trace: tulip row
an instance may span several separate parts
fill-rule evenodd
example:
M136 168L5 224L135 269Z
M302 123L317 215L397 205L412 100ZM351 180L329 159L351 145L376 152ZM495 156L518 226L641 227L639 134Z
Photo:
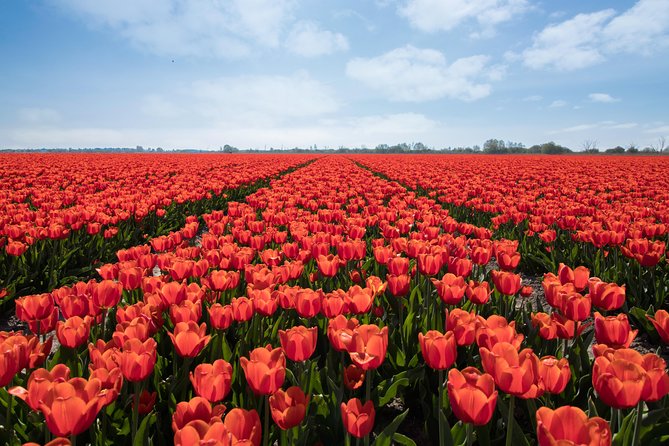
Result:
M141 155L46 155L36 159L29 155L7 155L0 158L0 171L4 179L0 211L0 286L8 297L50 290L64 283L72 283L72 279L90 277L92 273L91 259L110 260L116 251L143 242L146 238L165 234L183 227L186 215L196 215L224 207L227 200L238 200L268 183L267 178L291 170L313 158L305 156L287 156L278 160L274 157L206 156L192 158L178 155L156 155L157 159Z
M71 442L157 444L165 441L162 433L172 430L174 444L343 444L361 440L367 444L473 444L532 444L637 444L659 440L669 425L666 409L669 380L663 358L651 352L643 355L630 348L637 334L624 312L627 287L592 276L587 268L562 265L544 278L541 291L524 285L516 270L523 260L519 242L498 237L492 229L457 220L437 200L375 176L346 158L328 157L283 176L239 202L202 216L208 230L197 243L181 231L117 253L118 261L99 267L99 279L17 299L17 315L33 334L8 333L0 336L0 400L7 412L3 425L15 427L3 437L9 444L31 441ZM669 317L660 311L648 323L669 334ZM529 296L543 292L546 304L530 305ZM54 330L60 346L49 356Z
M409 157L413 169L405 169L407 158L396 156L381 160L368 156L356 156L355 160L378 174L391 178L424 195L433 197L446 206L456 219L494 229L496 236L518 240L524 270L533 272L556 271L560 263L587 266L597 276L609 282L628 283L629 309L636 306L639 315L652 307L657 309L663 306L669 293L669 259L666 252L669 241L669 200L667 179L663 172L669 168L667 159L567 157L557 167L553 158L531 156L486 158L484 163L475 162L476 157L418 155Z

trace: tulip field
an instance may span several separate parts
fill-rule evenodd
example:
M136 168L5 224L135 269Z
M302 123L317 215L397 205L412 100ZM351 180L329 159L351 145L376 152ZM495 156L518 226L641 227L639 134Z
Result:
M6 331L0 331L0 443L11 445L379 445L669 445L669 300L669 157L437 155L151 154L138 155L0 154L0 297Z

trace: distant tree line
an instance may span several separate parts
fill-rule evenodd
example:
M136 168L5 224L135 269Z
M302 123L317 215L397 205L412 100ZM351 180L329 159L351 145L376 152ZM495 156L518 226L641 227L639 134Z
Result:
M551 154L556 155L574 153L603 154L669 154L665 137L660 137L655 144L639 149L634 143L630 143L626 148L619 146L600 151L595 140L584 140L580 151L575 152L571 149L551 141L526 147L523 143L493 139L485 141L482 148L478 145L462 147L445 147L439 148L429 147L421 142L411 143L404 142L391 145L381 143L372 149L364 146L351 148L342 146L335 149L326 147L320 148L315 144L306 148L293 147L277 149L273 147L262 149L240 149L228 144L219 147L217 151L221 153L265 153L269 152L278 153L373 153L384 154L407 153L455 153L510 154ZM30 152L98 152L123 153L159 153L167 151L159 147L146 149L139 145L134 148L84 148L80 149L66 148L49 149L43 148L30 150ZM212 153L212 150L190 149L168 150L174 153ZM5 149L0 152L27 152L27 150L17 150Z

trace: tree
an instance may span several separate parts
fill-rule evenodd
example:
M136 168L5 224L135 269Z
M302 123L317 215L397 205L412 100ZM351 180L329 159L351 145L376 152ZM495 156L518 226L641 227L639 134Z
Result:
M599 149L597 147L597 140L593 140L587 139L582 144L583 152L586 153L599 153Z
M666 141L666 137L664 136L660 136L662 137L659 137L656 145L651 145L652 148L661 153L665 151L666 148L667 150Z
M617 147L607 149L605 152L605 153L614 154L618 154L625 153L625 149L624 148L620 146L615 146Z
M496 154L503 153L507 153L506 148L504 140L490 139L484 142L483 151L486 153Z

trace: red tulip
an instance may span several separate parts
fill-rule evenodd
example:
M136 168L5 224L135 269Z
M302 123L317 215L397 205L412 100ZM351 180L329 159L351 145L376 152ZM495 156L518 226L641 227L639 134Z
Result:
M40 403L54 383L64 382L69 380L70 376L70 368L63 364L58 364L50 371L43 368L37 369L33 371L28 379L27 390L21 387L14 387L9 389L9 393L20 398L25 401L31 409L35 411L39 410Z
M501 293L509 296L516 295L519 291L521 287L521 279L520 275L514 274L509 272L503 271L492 270L491 273L492 279L496 289Z
M225 416L224 423L230 435L231 445L238 445L259 446L261 441L262 433L262 429L259 416L255 410L248 411L243 409L234 408ZM268 431L265 435L269 435Z
M195 420L201 420L208 424L213 421L221 421L220 417L225 410L225 406L219 405L213 407L209 401L201 397L194 397L191 400L177 403L176 408L172 416L172 428L175 433L190 423Z
M125 379L131 382L140 382L147 378L153 371L156 362L157 354L157 346L156 342L152 337L142 343L139 339L129 339L123 345L119 359L119 365Z
M363 405L359 399L354 398L345 403L341 402L341 415L344 426L347 432L357 438L362 438L369 434L373 429L375 417L375 409L372 401L368 401Z
M386 277L388 285L388 289L392 295L396 297L400 297L404 296L409 293L410 287L410 283L411 277L407 274L398 275L388 274Z
M328 338L333 348L337 351L345 351L352 338L354 330L360 325L356 318L347 319L344 315L340 315L330 320L329 319L327 332Z
M610 316L604 317L599 312L594 312L595 338L597 343L606 345L614 348L629 347L639 331L631 329L626 313L621 313L616 316Z
M541 365L539 369L540 376L546 391L553 394L558 394L564 391L571 378L571 371L568 360L565 357L559 360L552 356L545 356L540 359Z
M223 306L220 304L216 303L209 308L208 311L210 319L210 322L213 328L219 330L224 330L228 328L231 324L234 318L233 315L233 310L231 305L227 305Z
M80 434L90 427L103 405L101 382L94 378L89 381L82 378L73 378L68 381L54 383L44 395L40 401L39 407L45 418L47 426L55 436L63 437Z
M536 411L537 427L537 435L539 446L576 445L610 446L612 439L611 431L608 423L603 419L599 417L588 418L586 414L579 408L572 406L563 406L553 410L547 407L541 407Z
M381 330L377 325L360 325L354 329L352 337L350 341L346 346L352 361L364 370L376 369L382 364L385 358L388 344L388 328L384 326Z
M626 295L626 291L625 286L619 286L615 283L607 283L603 282L597 278L589 278L589 295L594 306L606 311L615 310L621 308L625 301Z
M460 276L456 276L450 273L448 273L443 276L441 280L431 279L432 283L436 287L437 293L443 302L449 305L458 305L464 296L467 286L465 283L464 278Z
M109 280L103 280L97 284L93 292L92 300L95 305L100 308L107 309L115 307L120 301L122 295L123 287L120 283Z
M453 332L449 331L443 334L435 330L429 330L426 335L419 333L418 337L422 355L427 365L433 369L438 370L445 370L451 367L455 361L457 356L457 344Z
M657 332L661 339L665 344L669 344L669 313L665 310L658 310L653 317L646 315L646 316L653 324Z
M480 317L477 320L476 342L479 347L485 347L490 349L496 344L500 342L510 343L517 349L519 349L524 338L524 335L517 333L515 327L515 320L509 323L503 316L495 315L491 315L487 320Z
M446 329L453 332L456 342L458 346L464 346L471 345L475 340L477 325L477 315L473 312L467 312L458 308L456 308L450 311L446 310Z
M482 305L488 302L492 292L490 288L489 282L485 281L479 283L474 281L470 280L465 291L465 293L468 299L475 304Z
M498 388L507 393L524 399L535 398L541 395L544 390L540 371L541 363L532 350L528 348L518 352L515 346L506 342L499 342L493 346L491 350L480 346L481 359L484 370L492 375Z
M297 326L287 330L279 330L279 335L282 348L287 357L293 361L297 362L301 362L309 359L315 350L319 330L315 327L308 328L303 326Z
M280 389L271 396L270 395L269 401L272 417L277 426L284 430L292 428L300 424L306 414L306 410L308 406L308 399L300 387L294 386L288 388L285 392Z
M354 364L351 364L345 368L344 373L344 383L348 390L354 390L359 388L363 385L366 375L366 371L359 367Z
M448 395L452 410L456 417L464 423L471 423L477 426L482 426L490 422L496 406L498 393L495 389L494 381L491 375L484 373L473 367L467 367L461 371L454 369L450 370L448 376Z
M66 322L59 321L56 326L56 332L58 340L64 346L70 348L77 348L84 344L88 339L90 332L90 319L88 316L84 318L74 316L64 321Z
M240 362L241 366L244 371L247 381L254 393L258 395L270 395L277 391L283 384L286 370L284 353L281 348L272 349L271 344L264 347L257 348L250 352L249 358L244 357L240 358Z
M232 372L232 366L223 359L219 359L210 364L203 363L196 366L194 372L190 372L190 380L197 395L204 398L213 403L225 399L231 388Z
M619 409L635 407L642 396L646 380L646 373L642 365L641 356L635 351L628 349L621 349L615 351L611 350L595 358L592 370L592 380L593 386L602 401L609 406Z
M589 269L583 266L580 266L572 270L571 268L561 263L560 263L558 271L558 278L563 285L569 283L573 284L575 287L577 292L583 291L588 285L588 281L590 273Z

